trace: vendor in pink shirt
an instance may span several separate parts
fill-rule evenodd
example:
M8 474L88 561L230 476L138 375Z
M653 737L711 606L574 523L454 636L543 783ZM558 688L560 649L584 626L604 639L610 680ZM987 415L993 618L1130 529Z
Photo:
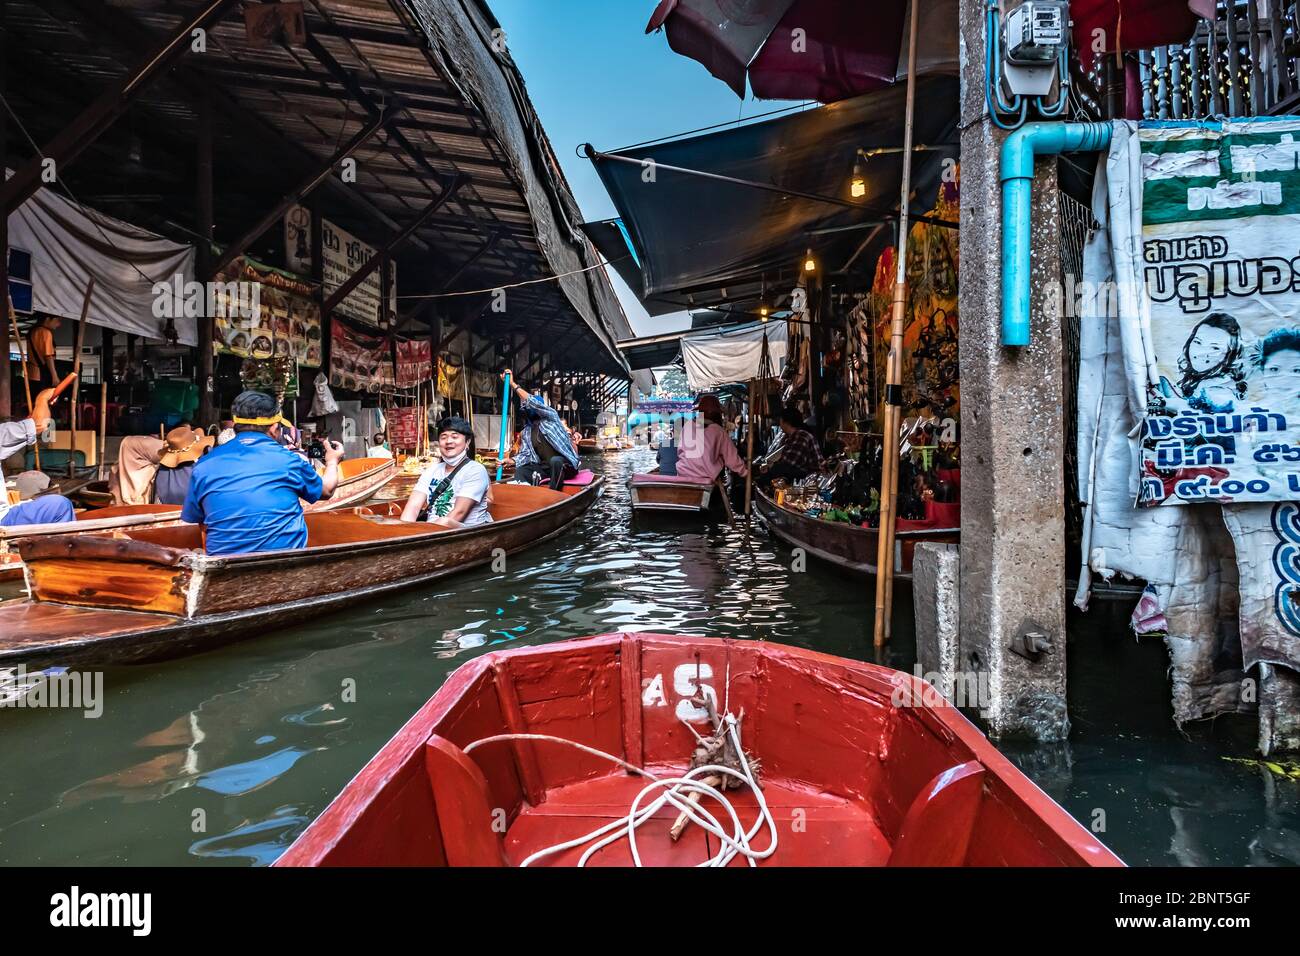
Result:
M684 423L678 449L677 476L701 483L712 483L720 474L724 466L742 477L747 474L747 467L729 436L722 426L722 410L716 395L706 394L698 397L696 404L699 414L698 418Z

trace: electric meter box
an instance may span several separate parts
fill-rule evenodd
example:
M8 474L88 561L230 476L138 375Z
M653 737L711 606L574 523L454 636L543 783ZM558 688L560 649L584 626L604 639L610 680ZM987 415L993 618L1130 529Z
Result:
M1006 58L1011 64L1040 65L1054 61L1062 48L1068 41L1068 4L1062 0L1029 0L1007 14L1004 23L1004 31Z

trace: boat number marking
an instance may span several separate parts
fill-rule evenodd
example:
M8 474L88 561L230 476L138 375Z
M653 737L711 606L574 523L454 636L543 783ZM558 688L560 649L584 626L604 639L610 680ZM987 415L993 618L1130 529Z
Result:
M679 699L675 711L678 718L688 721L700 721L708 719L707 710L692 703L691 698L696 697L697 686L705 697L713 702L716 710L717 696L715 689L702 681L713 678L713 670L708 663L691 661L677 666L673 673L673 690ZM666 707L663 673L656 673L643 690L642 699L644 707Z

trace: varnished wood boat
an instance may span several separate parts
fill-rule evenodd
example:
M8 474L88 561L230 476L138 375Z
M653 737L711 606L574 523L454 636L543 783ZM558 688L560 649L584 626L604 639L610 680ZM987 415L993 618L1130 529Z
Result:
M662 512L696 514L704 514L708 509L716 485L694 482L674 476L665 476L654 473L634 474L628 482L633 513Z
M71 496L75 504L94 509L110 507L114 506L114 499L107 480L98 480L90 482Z
M487 563L499 552L512 553L558 535L582 515L599 496L603 484L599 481L572 493L514 485L493 486L492 524L449 530L431 524L399 521L400 502L306 515L309 539L307 548L213 557L201 552L201 526L187 524L24 539L19 545L31 598L0 603L0 666L21 662L31 665L136 663L195 653L280 624L329 611Z
M712 732L701 702L708 698L724 713L740 714L741 748L757 763L762 796L779 840L760 866L1117 866L1120 860L1002 756L975 727L918 677L881 667L771 643L632 633L614 634L484 655L461 667L346 787L278 860L276 866L516 866L533 854L627 819L635 797L648 782L609 757L667 779L684 775L700 734ZM675 843L668 834L677 811L665 806L636 829L638 853L647 866L697 865L719 852L721 843L692 823ZM755 791L745 787L725 792L747 831L762 815ZM633 857L626 837L592 855L593 865L628 865ZM572 866L584 849L580 846L540 859L535 865ZM721 821L730 819L708 795L698 805ZM767 848L770 837L764 832L749 844L757 852ZM547 735L556 739L496 739L500 735ZM584 745L606 756L578 750L562 741Z
M777 505L771 497L755 488L754 505L772 533L790 545L804 549L810 555L854 572L872 575L876 573L878 535L876 530L809 517ZM915 545L920 542L957 543L960 537L959 527L919 531L899 530L896 535L894 574L896 578L911 579Z
M0 528L0 581L18 579L22 574L22 562L18 552L18 543L25 539L104 531L124 531L131 528L180 524L181 506L152 504L113 506L76 513L76 522L38 525L18 525ZM367 500L394 478L396 466L392 459L360 458L340 462L340 478L332 496L303 506L308 513L337 510L355 506Z

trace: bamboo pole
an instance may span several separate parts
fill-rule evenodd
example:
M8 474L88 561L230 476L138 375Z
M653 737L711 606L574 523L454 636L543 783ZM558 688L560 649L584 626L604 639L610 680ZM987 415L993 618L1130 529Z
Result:
M106 464L105 460L106 450L107 387L107 373L103 367L104 360L101 356L101 387L99 419L98 479L103 480L106 473ZM108 359L111 366L111 355Z
M32 415L33 407L28 365L28 351L26 345L19 332L15 311L10 300L8 312L14 338L18 345L22 369L28 416ZM35 470L41 470L39 440L33 444L35 464Z
M744 504L747 532L752 520L751 506L753 481L753 452L755 428L756 400L756 394L755 383L757 379L751 378L748 385L749 403L747 419L747 450L746 461L747 469Z
M86 321L96 280L91 276L88 281L76 333L73 360L73 374L78 377L74 379L70 410L71 435L68 463L68 478L75 477L75 454L79 421L79 392L82 351Z
M895 546L899 456L899 422L901 411L902 354L907 293L906 276L912 163L913 125L915 98L915 75L918 17L915 2L910 9L909 45L902 175L896 274L891 313L891 334L887 365L886 394L883 434L883 456L877 556L873 645L880 649L890 639Z

